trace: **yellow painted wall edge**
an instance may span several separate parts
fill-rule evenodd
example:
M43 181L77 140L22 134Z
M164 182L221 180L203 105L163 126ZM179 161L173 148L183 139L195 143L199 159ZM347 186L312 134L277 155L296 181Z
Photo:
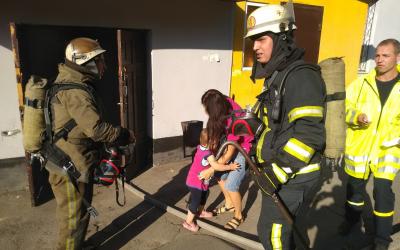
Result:
M368 8L367 4L357 0L294 0L294 3L321 6L324 8L318 61L333 57L343 57L346 65L346 85L356 79L362 44ZM235 3L235 26L233 42L232 69L230 96L235 96L235 100L243 107L247 105L253 105L255 102L255 96L259 94L262 88L263 80L257 80L255 85L249 78L251 71L242 69L243 51L243 42L245 18L246 1L239 1ZM259 3L280 4L281 0L258 0L250 2Z

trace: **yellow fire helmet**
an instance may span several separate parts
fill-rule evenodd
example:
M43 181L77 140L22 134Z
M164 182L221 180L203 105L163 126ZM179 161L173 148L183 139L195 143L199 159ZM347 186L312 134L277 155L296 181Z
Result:
M261 33L269 32L278 33L290 30L289 29L289 23L294 21L294 15L286 8L283 6L270 4L259 8L253 11L248 18L247 23L247 33L245 37L246 38L261 34ZM292 29L297 28L293 23Z
M97 41L89 38L83 37L79 37L81 38L76 38L70 41L70 42L67 46L65 52L66 59L76 64L81 65L89 61L99 55L107 51L103 49Z

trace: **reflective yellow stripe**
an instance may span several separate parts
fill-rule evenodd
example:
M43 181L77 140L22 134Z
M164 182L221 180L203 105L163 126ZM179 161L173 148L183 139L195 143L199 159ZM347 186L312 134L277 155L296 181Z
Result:
M76 209L75 190L73 184L68 180L66 183L67 193L67 197L68 217L68 230L72 230L76 228ZM66 249L74 249L74 238L70 235L66 240Z
M264 172L266 171L261 170L259 171L263 172L263 176L264 175L267 180L268 178L268 181L272 184L270 185L274 185L273 186L276 190L277 188L274 183L275 182L271 181L270 177ZM263 189L264 192L268 194L269 193L271 192L267 192L267 191ZM262 185L259 185L260 188L262 188ZM256 179L257 181L257 178Z
M308 163L315 152L315 150L307 145L298 140L294 138L291 138L286 144L283 149L285 151L291 155L302 161L306 163Z
M292 122L302 117L323 117L323 107L319 106L302 106L304 107L300 107L292 109L288 114L289 122Z
M270 129L266 128L261 135L259 140L257 144L256 153L257 158L259 162L263 162L262 155L262 149L264 142L265 136Z
M276 176L281 183L286 183L288 179L288 176L284 170L283 170L278 166L274 163L271 164L274 172Z
M394 211L393 211L386 213L379 212L375 210L373 211L376 216L381 217L389 217L394 215Z
M272 225L271 238L272 249L277 250L283 249L282 248L281 236L282 224L275 224L275 223Z
M74 238L67 238L66 250L70 250L68 249L74 250Z
M357 206L363 206L364 204L364 202L361 202L357 203L359 202L354 202L347 200L347 201L350 205Z
M68 215L68 229L72 229L73 228L72 226L73 222L71 220L73 212L72 203L73 200L71 196L70 183L69 181L66 182L67 194L67 199Z
M314 164L312 164L302 168L294 175L304 174L312 172L319 170L320 170L320 164L318 163Z

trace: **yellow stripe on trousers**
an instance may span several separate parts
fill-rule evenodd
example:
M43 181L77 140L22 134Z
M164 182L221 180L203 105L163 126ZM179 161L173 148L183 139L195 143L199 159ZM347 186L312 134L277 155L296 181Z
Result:
M76 192L75 188L72 183L68 180L66 183L67 192L67 196L68 216L68 229L71 234L72 231L72 230L76 229L76 222L77 218L76 213ZM66 241L66 249L74 249L74 239L72 235L70 234Z
M272 226L271 236L271 240L272 248L274 250L281 250L282 248L281 236L282 224L275 224L275 222Z

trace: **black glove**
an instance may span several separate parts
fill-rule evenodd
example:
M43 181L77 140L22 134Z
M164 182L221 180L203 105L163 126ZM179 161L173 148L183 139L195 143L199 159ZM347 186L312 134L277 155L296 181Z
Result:
M281 185L285 183L290 179L291 175L287 173L275 163L265 162L260 163L256 173L252 168L251 171L254 180L262 192L268 195L272 195L274 193L279 189Z

